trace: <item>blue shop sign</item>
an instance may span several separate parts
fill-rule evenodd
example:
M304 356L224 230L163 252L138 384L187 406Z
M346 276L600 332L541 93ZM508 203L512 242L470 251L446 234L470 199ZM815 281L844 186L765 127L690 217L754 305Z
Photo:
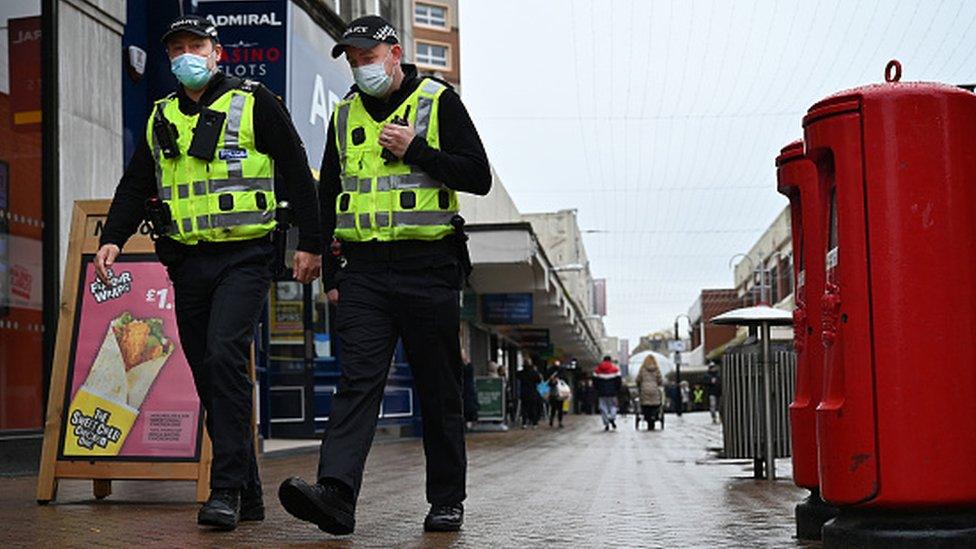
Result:
M531 324L533 320L533 293L503 293L501 294L486 294L482 296L482 320L489 324Z

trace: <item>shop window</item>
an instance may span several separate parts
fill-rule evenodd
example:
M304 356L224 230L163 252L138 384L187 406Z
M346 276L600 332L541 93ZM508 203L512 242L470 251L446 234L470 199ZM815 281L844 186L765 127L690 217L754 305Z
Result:
M0 6L0 91L0 430L35 430L43 427L43 337L42 262L43 258L41 196L41 29L40 2L2 2Z

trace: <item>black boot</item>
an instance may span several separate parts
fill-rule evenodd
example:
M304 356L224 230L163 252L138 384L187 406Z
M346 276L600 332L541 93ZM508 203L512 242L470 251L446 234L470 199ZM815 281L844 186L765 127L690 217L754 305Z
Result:
M298 519L316 524L323 531L336 535L352 534L355 526L355 506L351 489L336 482L324 484L309 484L300 478L293 477L284 481L279 487L278 496L282 505L287 512Z
M198 524L208 526L227 531L235 529L239 521L240 505L240 491L235 489L213 489L208 500L198 512Z
M462 504L458 503L453 505L432 505L430 510L424 521L424 530L428 532L446 532L459 531L463 523L464 509Z
M262 490L260 485L244 488L241 493L240 521L263 521L265 517L265 511L263 503Z

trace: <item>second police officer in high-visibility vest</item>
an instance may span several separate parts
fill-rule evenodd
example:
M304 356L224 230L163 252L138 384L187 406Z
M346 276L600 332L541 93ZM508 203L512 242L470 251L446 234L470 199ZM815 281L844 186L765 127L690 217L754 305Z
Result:
M337 305L337 334L341 351L342 378L332 405L315 484L293 476L279 487L279 497L286 511L335 535L354 531L355 504L362 483L364 463L375 432L386 379L398 338L402 340L419 395L427 469L426 492L431 508L423 524L427 531L457 530L462 526L466 470L461 388L462 369L459 336L459 290L469 265L459 213L458 191L484 195L491 189L491 173L483 145L457 93L446 82L418 75L415 65L401 63L403 53L394 28L381 17L367 16L351 22L332 53L334 58L345 53L357 85L334 109L321 169L320 192L325 233L336 238L344 263L341 269L334 253L326 256L324 280L330 301Z
M215 26L203 17L191 15L175 19L163 37L173 72L181 84L177 91L155 103L144 135L119 184L106 221L95 261L98 275L104 282L122 247L145 217L152 224L158 257L165 264L174 287L176 316L182 349L191 368L213 446L210 498L197 515L199 524L232 530L240 520L263 520L264 508L251 428L253 386L247 368L252 337L272 279L272 258L276 257L270 235L276 224L276 207L283 197L292 202L300 239L293 263L293 277L305 283L319 276L323 243L314 184L302 143L280 101L260 84L224 75L215 65L222 52Z

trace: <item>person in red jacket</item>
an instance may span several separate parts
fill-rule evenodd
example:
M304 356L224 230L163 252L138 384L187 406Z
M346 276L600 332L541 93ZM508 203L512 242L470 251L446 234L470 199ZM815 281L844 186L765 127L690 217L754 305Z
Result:
M613 363L610 356L604 356L602 361L594 371L593 378L605 431L617 428L615 421L617 413L617 396L622 385L621 370Z

